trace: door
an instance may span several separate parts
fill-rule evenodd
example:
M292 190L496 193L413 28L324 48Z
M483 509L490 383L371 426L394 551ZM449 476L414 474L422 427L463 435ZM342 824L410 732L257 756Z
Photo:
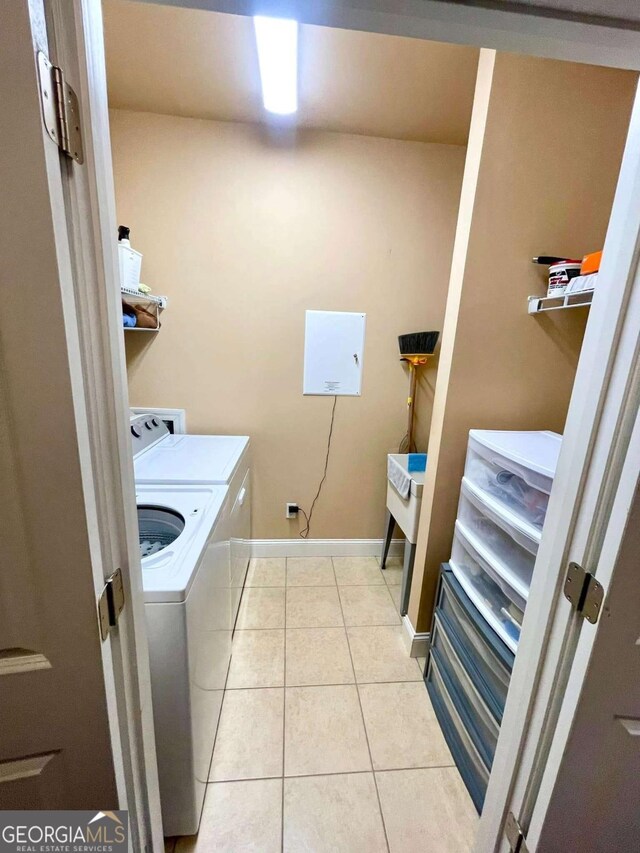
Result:
M548 776L543 781L527 838L528 844L545 853L562 853L567 850L603 853L613 850L635 850L640 834L640 719L640 587L638 582L637 559L640 552L640 492L633 485L632 510L606 598L606 602L576 707L569 708L566 718L571 728L567 739L561 714L558 740L551 752L560 751L560 762L550 761Z
M96 618L96 594L100 581L93 572L92 533L88 525L82 467L81 414L75 396L80 388L77 343L67 335L64 317L74 310L70 257L64 250L66 229L58 148L44 134L38 93L35 45L47 45L43 11L39 4L18 0L4 7L1 31L3 125L0 177L4 201L0 209L0 246L3 308L0 314L0 456L2 492L0 607L0 808L33 808L116 809L123 794L112 743L103 654Z
M127 438L121 330L116 328L118 291L115 275L115 247L107 235L115 232L107 129L100 5L79 0L17 0L4 6L0 35L2 123L0 127L0 240L2 309L0 316L0 721L0 809L128 809L132 850L162 849L146 645L141 598L132 468ZM59 65L62 59L79 98L85 160L82 166L63 154L45 131L39 93L36 53L40 49ZM122 570L126 601L119 623L102 643L98 626L96 603L105 579L116 567ZM96 94L102 92L102 109L95 109Z
M100 796L136 811L134 827L155 824L154 848L161 849L152 771L153 735L145 726L150 710L139 597L134 595L122 614L120 627L103 646L93 637L95 596L105 575L121 560L127 592L137 591L133 493L124 418L123 368L115 281L114 217L99 2L95 0L46 0L29 0L15 0L4 6L0 41L2 105L0 176L4 203L0 209L0 247L3 306L0 316L0 454L3 520L0 529L0 714L4 724L0 737L0 803L54 804L57 787L68 804L80 805ZM636 151L640 150L637 110L605 261L609 300L601 304L603 321L592 329L578 397L572 409L572 438L561 465L565 484L557 494L558 522L549 532L545 568L529 606L529 626L541 616L545 636L524 627L517 683L495 764L504 771L494 776L478 849L485 851L499 847L505 813L510 806L520 815L537 811L522 807L535 756L549 757L548 748L538 751L541 711L549 700L562 651L589 636L560 600L561 566L569 555L567 530L574 534L580 524L575 509L592 466L604 487L597 502L606 511L621 449L611 430L599 442L598 429L604 408L619 414L633 369L618 358L622 338L639 314L627 309L633 300L640 198ZM489 43L500 47L636 67L637 33L513 14L469 9L453 3L423 4L386 4L383 13L368 1L359 12L343 2L325 6L320 20L315 4L293 3L319 23L393 31L416 37ZM98 107L83 124L87 154L84 173L62 158L43 131L37 99L34 47L47 45L45 23L72 17L60 34L72 33L79 43L66 46L82 58L78 82L82 109ZM596 552L582 530L580 552L595 563ZM81 174L90 178L82 196L77 185ZM112 498L119 489L123 505L120 513ZM233 11L251 12L251 4L241 3ZM146 849L143 833L134 848ZM602 510L596 538L601 545ZM545 671L543 656L554 664Z

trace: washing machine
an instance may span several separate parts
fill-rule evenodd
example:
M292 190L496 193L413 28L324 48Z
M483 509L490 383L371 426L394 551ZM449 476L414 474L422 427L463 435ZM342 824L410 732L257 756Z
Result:
M135 479L137 484L208 484L227 485L229 489L224 511L229 527L229 573L226 579L220 579L223 586L229 590L229 619L233 628L237 614L250 556L251 520L250 440L248 436L170 434L162 419L152 414L131 417L131 436L134 460Z
M222 512L228 495L227 486L137 485L136 490L145 610L148 633L155 734L164 830L166 834L191 834L197 831L201 813L227 672L229 636L224 613L216 612L216 589L218 577L225 572L228 561L228 532Z
M189 835L197 832L203 804L213 747L231 653L232 636L248 563L251 531L249 437L171 435L162 421L153 415L137 415L131 421L145 609L148 632L151 679L164 835Z

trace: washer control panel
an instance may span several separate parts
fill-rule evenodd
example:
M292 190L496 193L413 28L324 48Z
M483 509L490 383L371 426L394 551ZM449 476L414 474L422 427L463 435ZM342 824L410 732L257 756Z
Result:
M167 435L171 434L164 422L157 416L152 413L135 415L131 419L130 426L133 456L134 458L144 451L158 442Z

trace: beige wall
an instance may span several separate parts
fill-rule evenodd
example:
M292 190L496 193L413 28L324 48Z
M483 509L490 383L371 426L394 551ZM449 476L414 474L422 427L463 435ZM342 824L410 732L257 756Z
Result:
M587 317L586 308L536 317L527 315L527 295L545 292L544 271L529 262L534 255L546 253L580 257L603 246L637 77L634 73L498 53L493 70L491 52L483 52L479 70L478 95L470 136L468 163L480 161L478 170L466 168L438 378L429 443L430 451L409 616L417 631L428 631L440 563L449 559L469 429L551 429L562 433Z
M387 453L396 449L405 429L407 376L398 358L397 334L442 328L465 148L311 131L300 132L298 139L274 141L256 126L114 111L111 118L118 219L132 228L132 245L144 253L142 280L171 299L158 335L126 334L131 405L186 407L189 432L251 434L254 457L254 537L281 538L298 535L298 523L284 519L284 502L297 500L308 510L322 472L332 399L301 396L304 309L363 311L368 314L362 398L339 398L328 479L314 516L311 538L380 538L384 519ZM418 444L426 447L436 370L434 363L425 371L419 393Z

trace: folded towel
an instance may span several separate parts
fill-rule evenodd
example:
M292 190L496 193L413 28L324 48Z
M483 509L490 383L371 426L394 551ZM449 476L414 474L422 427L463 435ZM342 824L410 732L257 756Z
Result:
M388 455L388 479L402 498L407 499L410 493L411 477L407 471L394 459L392 455Z

